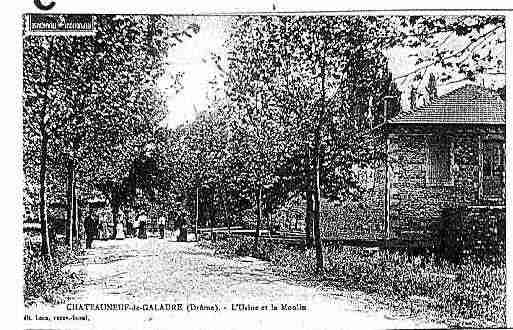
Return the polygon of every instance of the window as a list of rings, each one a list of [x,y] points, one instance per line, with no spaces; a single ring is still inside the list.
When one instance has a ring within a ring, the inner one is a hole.
[[[500,176],[504,170],[504,154],[501,142],[493,141],[485,141],[483,148],[483,176],[485,177]]]
[[[427,160],[426,183],[429,185],[448,185],[452,184],[452,175],[451,170],[452,156],[451,143],[449,138],[440,136],[441,137],[429,137],[426,139],[427,153]]]
[[[482,198],[489,199],[491,200],[504,198],[504,189],[505,185],[504,178],[505,163],[504,146],[503,141],[491,140],[486,140],[482,142],[482,151],[481,149],[482,157],[481,170],[482,172],[480,192]]]

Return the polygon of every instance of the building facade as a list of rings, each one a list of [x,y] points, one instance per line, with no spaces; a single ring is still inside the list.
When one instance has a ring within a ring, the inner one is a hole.
[[[358,180],[362,192],[357,199],[344,201],[338,206],[326,204],[322,212],[322,233],[324,238],[389,239],[414,240],[431,239],[436,234],[444,209],[467,207],[486,207],[501,208],[505,206],[505,102],[492,91],[475,85],[466,85],[436,99],[431,103],[416,110],[400,113],[394,118],[374,129],[370,136],[377,153],[382,155],[358,172]]]

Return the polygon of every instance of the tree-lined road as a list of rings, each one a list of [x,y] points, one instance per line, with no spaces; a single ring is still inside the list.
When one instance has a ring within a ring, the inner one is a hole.
[[[333,292],[328,292],[315,288],[300,285],[273,272],[268,263],[250,258],[227,259],[215,256],[211,250],[199,247],[194,243],[180,243],[152,238],[147,240],[129,239],[121,241],[94,241],[95,248],[87,252],[83,266],[74,266],[86,272],[86,282],[67,304],[85,304],[118,303],[147,308],[152,304],[154,308],[161,308],[160,304],[182,304],[183,311],[68,311],[65,306],[76,308],[77,305],[60,305],[53,307],[34,306],[28,309],[27,315],[47,315],[51,317],[59,315],[78,316],[88,315],[89,321],[50,321],[47,328],[116,329],[164,329],[181,328],[178,324],[187,324],[187,329],[266,329],[270,328],[311,329],[352,329],[356,327],[368,329],[403,328],[432,328],[438,326],[405,319],[392,319],[382,312],[359,311],[358,306]],[[200,310],[187,312],[187,304],[195,304],[199,310],[201,305],[215,308],[216,304],[220,311]],[[246,309],[267,305],[268,311],[238,310],[244,307],[231,304],[245,304]],[[300,309],[305,306],[306,310],[283,311],[281,303]],[[26,322],[26,327],[36,326],[35,322]],[[271,309],[271,304],[279,308],[276,312]],[[38,322],[36,327],[41,328],[45,323]]]

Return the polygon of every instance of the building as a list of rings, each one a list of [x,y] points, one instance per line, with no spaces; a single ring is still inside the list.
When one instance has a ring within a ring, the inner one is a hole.
[[[505,102],[493,91],[474,85],[466,85],[436,99],[432,102],[415,110],[400,113],[392,119],[375,128],[367,138],[373,145],[377,156],[370,166],[361,167],[357,174],[362,193],[359,199],[344,202],[337,207],[328,204],[322,211],[322,233],[325,238],[360,238],[414,240],[432,239],[440,222],[444,210],[461,208],[496,209],[504,216],[505,202]]]

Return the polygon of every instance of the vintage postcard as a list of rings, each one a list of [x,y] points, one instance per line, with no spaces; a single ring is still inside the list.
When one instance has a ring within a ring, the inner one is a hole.
[[[297,12],[278,11],[189,14],[166,12],[59,13],[50,1],[35,1],[34,11],[22,14],[22,70],[22,104],[23,202],[19,229],[22,233],[24,329],[343,329],[506,328],[507,324],[506,283],[506,31],[512,24],[504,11]]]

